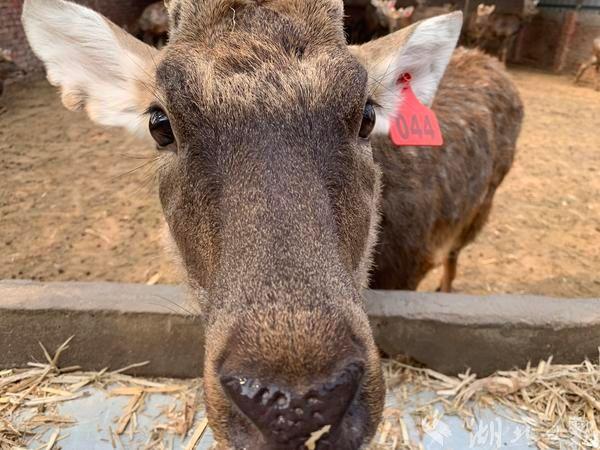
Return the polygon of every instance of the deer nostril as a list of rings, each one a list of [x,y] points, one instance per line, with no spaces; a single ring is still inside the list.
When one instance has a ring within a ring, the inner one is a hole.
[[[221,376],[221,383],[228,396],[240,412],[256,426],[267,442],[279,445],[286,444],[286,448],[293,448],[306,442],[312,433],[321,429],[325,426],[330,425],[330,439],[338,430],[338,426],[349,409],[359,389],[364,370],[363,363],[353,362],[344,369],[323,382],[317,383],[308,391],[300,392],[295,389],[240,376]]]

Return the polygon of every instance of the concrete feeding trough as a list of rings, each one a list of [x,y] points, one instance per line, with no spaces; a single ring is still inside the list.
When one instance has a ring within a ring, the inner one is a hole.
[[[39,341],[49,348],[56,348],[70,336],[75,336],[63,364],[79,364],[83,370],[99,370],[105,367],[117,368],[139,361],[149,360],[150,364],[135,370],[138,376],[196,377],[201,374],[204,340],[202,322],[198,317],[186,313],[185,289],[173,286],[154,286],[108,283],[44,283],[25,281],[0,281],[0,368],[23,367],[39,352]],[[460,373],[469,368],[480,376],[537,362],[552,356],[555,363],[569,364],[596,357],[600,340],[600,299],[565,299],[531,296],[495,295],[482,297],[455,294],[379,291],[364,291],[367,309],[378,345],[388,355],[407,355],[435,370],[448,374]]]

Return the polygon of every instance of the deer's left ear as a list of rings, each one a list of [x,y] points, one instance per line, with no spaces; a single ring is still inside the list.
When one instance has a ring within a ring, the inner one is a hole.
[[[49,81],[61,88],[63,105],[72,110],[85,109],[92,120],[104,125],[125,127],[138,134],[147,135],[147,126],[141,119],[146,106],[148,90],[144,87],[153,84],[152,71],[156,50],[142,43],[99,14],[83,6],[60,0],[26,0],[23,7],[22,21],[29,42],[34,52],[44,63]]]
[[[462,12],[455,12],[422,21],[371,42],[358,46],[351,46],[350,50],[369,72],[369,93],[377,106],[377,119],[375,132],[387,134],[390,121],[397,110],[398,104],[402,100],[401,91],[397,85],[400,76],[404,73],[409,73],[412,77],[411,86],[417,98],[424,104],[429,106],[433,101],[438,86],[456,46],[462,25]]]

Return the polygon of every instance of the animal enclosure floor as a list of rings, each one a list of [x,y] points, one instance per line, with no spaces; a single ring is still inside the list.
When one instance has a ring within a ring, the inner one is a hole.
[[[189,431],[182,436],[173,431],[173,426],[169,427],[168,411],[179,401],[174,395],[162,394],[151,394],[147,396],[143,411],[138,415],[135,433],[128,430],[122,435],[117,435],[115,430],[127,406],[127,396],[111,396],[110,391],[94,388],[86,388],[83,397],[58,405],[57,416],[74,422],[59,426],[52,424],[38,428],[34,439],[29,442],[30,448],[43,448],[58,430],[56,445],[63,450],[95,450],[132,449],[181,450],[215,450],[212,432],[208,427],[200,440],[195,440],[194,431],[203,424],[204,412],[197,413]],[[464,449],[495,450],[498,442],[504,443],[502,448],[513,450],[532,450],[538,448],[533,440],[533,433],[527,425],[514,422],[506,418],[506,413],[502,409],[497,413],[490,409],[483,409],[478,416],[480,426],[471,432],[466,430],[460,418],[453,416],[442,417],[442,408],[433,408],[440,413],[435,424],[425,432],[420,432],[414,416],[417,408],[436,394],[425,392],[415,398],[414,405],[403,413],[403,420],[406,425],[411,445],[401,445],[398,438],[381,440],[382,434],[378,434],[369,450],[391,450],[406,449],[440,450],[448,448]],[[392,409],[396,403],[392,395],[388,395],[387,404]],[[188,381],[166,380],[186,386]],[[29,419],[34,414],[30,412],[22,417]]]
[[[597,401],[599,366],[589,359],[578,365],[553,365],[548,361],[516,371],[498,372],[482,379],[469,372],[452,377],[427,369],[388,360],[383,363],[387,392],[382,418],[369,450],[505,449],[520,450],[554,448],[599,448],[600,434],[593,404]],[[99,372],[75,372],[78,366],[60,367],[59,355],[68,348],[69,339],[51,357],[44,347],[45,362],[29,363],[27,368],[0,370],[0,450],[61,448],[66,450],[155,449],[214,450],[212,432],[206,425],[202,379],[177,380],[136,378],[123,372],[150,362],[136,364],[112,372],[107,367]]]
[[[162,220],[153,173],[154,150],[151,145],[135,141],[124,132],[95,126],[84,115],[65,111],[54,88],[44,82],[10,86],[3,100],[5,111],[0,113],[0,278],[23,278],[47,281],[68,280],[101,280],[131,282],[178,282],[178,277],[169,256],[162,248]],[[455,289],[466,293],[524,293],[572,297],[600,297],[600,94],[588,86],[574,87],[569,78],[516,69],[513,74],[525,103],[526,117],[514,166],[498,193],[489,223],[477,240],[461,254]],[[426,278],[421,289],[431,290],[438,286],[439,269]]]

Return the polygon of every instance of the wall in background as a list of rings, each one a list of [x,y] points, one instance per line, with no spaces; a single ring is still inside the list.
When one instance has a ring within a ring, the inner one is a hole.
[[[0,48],[7,49],[13,53],[15,63],[31,75],[39,74],[42,70],[41,63],[32,52],[26,40],[20,19],[22,11],[23,0],[0,0]],[[121,26],[131,26],[137,19],[145,7],[154,0],[82,0],[77,2],[100,12]]]

